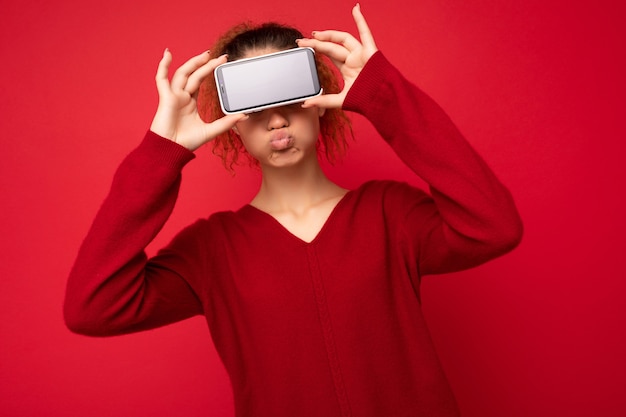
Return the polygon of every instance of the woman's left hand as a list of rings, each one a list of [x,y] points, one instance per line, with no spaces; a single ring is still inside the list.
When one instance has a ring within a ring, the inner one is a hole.
[[[302,107],[341,108],[349,90],[368,60],[377,50],[372,34],[363,15],[360,10],[360,6],[358,3],[351,11],[359,33],[360,41],[349,33],[331,30],[313,32],[313,39],[302,39],[297,42],[300,47],[311,47],[317,52],[327,55],[339,69],[344,81],[344,86],[341,92],[334,94],[324,94],[307,100],[303,103]]]

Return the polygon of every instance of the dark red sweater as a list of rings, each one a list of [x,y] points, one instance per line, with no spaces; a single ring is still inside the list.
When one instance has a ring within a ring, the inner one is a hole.
[[[456,403],[438,361],[420,309],[420,276],[458,270],[480,264],[513,248],[521,238],[521,223],[510,195],[479,156],[472,149],[438,105],[400,75],[379,52],[367,64],[348,95],[344,108],[366,116],[405,163],[431,186],[430,195],[405,184],[388,181],[369,182],[345,195],[315,239],[310,244],[298,239],[267,214],[247,205],[237,211],[216,213],[189,226],[151,260],[143,251],[169,217],[176,200],[183,167],[194,155],[178,145],[149,132],[140,146],[125,159],[115,175],[112,187],[83,244],[69,279],[65,305],[66,323],[72,331],[89,335],[103,336],[145,330],[201,314],[205,316],[216,347],[232,380],[237,417],[458,416]]]

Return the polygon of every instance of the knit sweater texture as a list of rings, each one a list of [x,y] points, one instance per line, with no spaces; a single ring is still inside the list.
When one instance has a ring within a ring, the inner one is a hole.
[[[347,96],[343,108],[364,115],[406,164],[431,187],[428,193],[401,182],[372,180],[347,193],[333,210],[320,232],[310,243],[300,240],[267,213],[247,204],[238,210],[215,213],[188,226],[150,260],[144,251],[169,217],[176,201],[183,167],[194,157],[188,150],[151,132],[118,168],[110,191],[82,245],[68,281],[65,305],[66,324],[75,332],[96,336],[115,335],[155,328],[198,315],[205,316],[214,343],[231,379],[237,417],[325,417],[458,416],[458,408],[433,346],[420,306],[420,278],[427,274],[439,274],[473,267],[513,249],[521,237],[521,222],[511,196],[438,105],[404,77],[378,52],[367,63]]]

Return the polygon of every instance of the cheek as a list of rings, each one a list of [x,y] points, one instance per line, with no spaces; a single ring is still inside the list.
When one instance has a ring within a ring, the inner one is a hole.
[[[293,123],[308,129],[311,130],[319,131],[320,125],[320,118],[319,109],[314,108],[310,108],[303,112],[299,112],[291,116],[294,123]]]
[[[237,135],[240,141],[241,141],[245,144],[248,138],[252,138],[256,134],[253,132],[258,131],[258,128],[252,120],[248,120],[244,122],[238,122],[233,129]]]
[[[248,154],[255,155],[257,152],[258,145],[261,141],[258,140],[259,135],[255,133],[255,129],[253,129],[249,126],[239,126],[238,129],[239,132],[237,136],[237,139],[244,149]]]
[[[309,118],[306,123],[312,135],[316,137],[319,136],[320,132],[320,119],[317,115],[317,111],[314,116]]]

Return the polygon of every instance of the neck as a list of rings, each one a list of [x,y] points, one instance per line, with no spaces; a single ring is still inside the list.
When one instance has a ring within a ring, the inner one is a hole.
[[[258,193],[250,204],[268,213],[276,213],[287,212],[301,213],[318,204],[331,198],[343,195],[346,191],[329,180],[323,171],[316,157],[306,162],[291,167],[262,167],[263,179]]]

